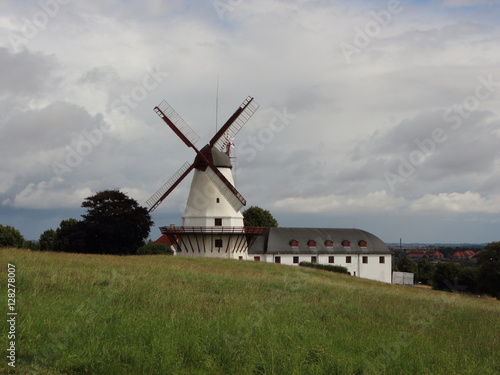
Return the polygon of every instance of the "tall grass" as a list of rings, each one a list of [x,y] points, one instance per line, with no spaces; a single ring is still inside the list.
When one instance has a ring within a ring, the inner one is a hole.
[[[395,286],[317,270],[256,262],[162,256],[135,256],[123,257],[35,252],[16,249],[0,249],[0,285],[6,290],[6,263],[16,264],[18,327],[16,373],[9,370],[6,359],[0,359],[3,373],[60,375],[65,374],[364,374],[496,374],[500,371],[499,353],[500,307],[498,301],[455,294]],[[2,292],[0,304],[6,315],[7,295]],[[2,326],[1,346],[7,345],[5,322]]]

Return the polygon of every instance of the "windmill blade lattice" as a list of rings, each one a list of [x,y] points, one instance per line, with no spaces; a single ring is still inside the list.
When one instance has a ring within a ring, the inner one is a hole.
[[[221,135],[220,132],[214,136],[210,143],[212,145],[217,149],[222,150],[226,144],[228,140],[232,140],[235,136],[250,118],[259,107],[259,105],[249,95],[239,108],[220,130],[227,126],[227,130],[225,130]]]
[[[194,145],[200,138],[197,134],[175,110],[164,100],[156,107],[155,106],[155,111],[159,117],[165,120],[165,117],[173,123],[179,130],[184,136],[187,139]]]
[[[189,173],[193,167],[189,162],[185,162],[181,167],[161,188],[146,201],[150,212],[154,210],[163,200],[182,180]]]

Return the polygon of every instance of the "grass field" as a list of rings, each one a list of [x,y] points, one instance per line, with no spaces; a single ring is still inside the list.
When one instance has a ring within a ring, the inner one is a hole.
[[[500,370],[500,302],[496,300],[385,284],[318,270],[264,263],[165,256],[106,256],[34,252],[16,249],[0,249],[0,271],[2,326],[1,349],[9,349],[7,314],[7,263],[14,264],[16,269],[16,369],[10,368],[5,354],[1,359],[1,373],[54,375],[69,374],[337,374],[498,374]]]

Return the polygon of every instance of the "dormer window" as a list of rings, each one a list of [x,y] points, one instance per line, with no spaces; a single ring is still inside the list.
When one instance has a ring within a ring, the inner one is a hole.
[[[360,240],[358,243],[360,247],[367,247],[367,242],[363,240]]]
[[[299,245],[298,241],[294,240],[291,240],[290,242],[290,246],[293,247],[298,247]]]
[[[342,246],[345,247],[350,247],[350,242],[347,240],[343,240],[342,242]]]
[[[307,243],[309,247],[316,247],[316,242],[313,240],[309,240],[308,243]]]
[[[326,240],[325,242],[325,246],[328,247],[333,247],[333,241],[329,240]]]

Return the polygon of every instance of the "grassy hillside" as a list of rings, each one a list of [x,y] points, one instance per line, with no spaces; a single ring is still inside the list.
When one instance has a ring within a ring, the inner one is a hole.
[[[7,348],[7,262],[16,265],[17,319],[17,372],[9,371],[8,360],[2,355],[0,373],[33,374],[273,374],[497,374],[500,370],[500,303],[495,300],[389,285],[323,271],[265,263],[187,258],[167,256],[137,256],[123,257],[33,252],[15,249],[0,249],[1,310],[3,314],[1,348]]]

